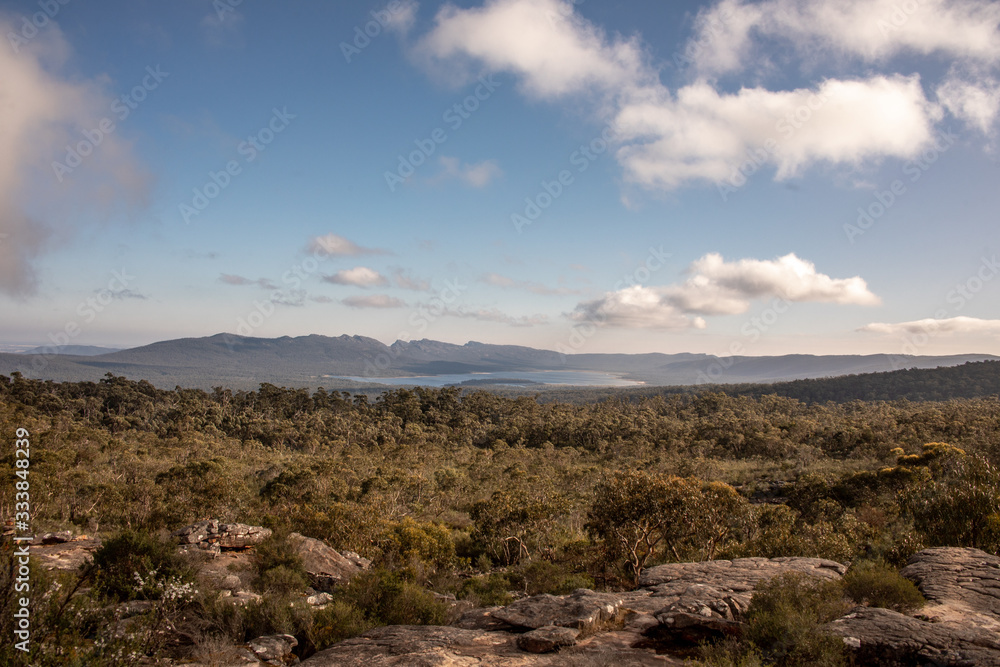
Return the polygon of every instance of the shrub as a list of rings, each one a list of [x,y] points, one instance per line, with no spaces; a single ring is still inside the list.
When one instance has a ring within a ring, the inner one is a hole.
[[[361,610],[367,619],[377,625],[441,625],[446,623],[449,610],[448,606],[435,598],[431,592],[403,578],[399,573],[377,569],[362,573],[354,577],[338,594],[341,599]]]
[[[593,578],[586,574],[573,572],[564,566],[548,561],[537,560],[517,569],[514,574],[514,578],[523,585],[523,589],[527,595],[534,595],[545,593],[556,595],[568,594],[579,588],[593,588],[595,584]]]
[[[362,634],[377,625],[364,616],[364,611],[342,600],[335,600],[324,608],[315,612],[313,616],[313,624],[308,633],[308,640],[316,650],[322,650],[337,642]]]
[[[268,592],[281,595],[302,591],[308,586],[309,580],[301,558],[289,542],[285,533],[274,532],[258,545],[254,553],[254,566],[257,574],[255,586],[259,592]]]
[[[692,663],[698,667],[764,667],[759,651],[754,647],[745,645],[733,638],[700,647],[700,659]]]
[[[153,534],[144,531],[124,530],[108,538],[94,553],[95,587],[98,592],[116,601],[126,601],[138,599],[159,599],[161,590],[160,585],[170,580],[181,583],[194,581],[194,572],[176,550],[176,545]]]
[[[766,661],[779,667],[807,666],[814,667],[832,667],[846,664],[843,640],[822,631],[821,626],[840,617],[848,611],[849,605],[843,598],[841,581],[825,581],[798,573],[787,573],[758,585],[747,612],[746,637],[762,654]]]
[[[242,637],[237,641],[246,642],[260,636],[275,634],[288,634],[300,637],[307,633],[312,623],[312,609],[303,601],[294,601],[290,596],[278,595],[266,595],[261,598],[247,603],[237,613],[237,628]]]
[[[200,607],[196,614],[206,623],[205,634],[225,637],[237,644],[242,644],[262,635],[279,634],[289,634],[301,637],[308,632],[312,624],[312,611],[305,602],[295,601],[291,596],[281,595],[268,595],[242,605],[211,595],[204,595],[200,600]]]
[[[408,565],[418,562],[433,569],[444,569],[454,564],[456,557],[455,543],[450,531],[444,526],[428,522],[419,522],[409,517],[405,517],[401,520],[393,523],[387,532],[383,545],[383,560],[389,566],[396,567]]]
[[[257,580],[257,588],[263,593],[281,595],[291,595],[303,591],[308,585],[308,579],[301,571],[282,565],[278,565],[261,573]]]
[[[510,592],[513,586],[509,578],[502,573],[496,572],[485,576],[479,576],[466,579],[462,584],[456,596],[457,598],[470,601],[477,606],[503,606],[513,601],[513,597]]]
[[[891,609],[901,613],[907,613],[920,607],[926,602],[915,584],[898,573],[895,569],[883,562],[871,561],[862,561],[854,564],[844,577],[843,582],[844,590],[848,597],[858,604]]]

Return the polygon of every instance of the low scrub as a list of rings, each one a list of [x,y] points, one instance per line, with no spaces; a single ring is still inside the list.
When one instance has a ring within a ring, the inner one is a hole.
[[[921,607],[926,601],[915,584],[898,573],[895,569],[883,562],[871,561],[861,561],[854,564],[844,577],[843,584],[845,594],[857,604],[891,609],[901,613],[908,613]]]

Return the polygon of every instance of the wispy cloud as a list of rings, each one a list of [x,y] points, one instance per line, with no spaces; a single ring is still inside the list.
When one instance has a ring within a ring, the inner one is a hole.
[[[219,281],[227,285],[242,286],[256,286],[265,289],[274,290],[279,288],[271,280],[264,278],[260,278],[255,280],[235,274],[230,274],[222,273],[219,277]]]
[[[330,256],[349,256],[390,254],[386,250],[378,248],[369,248],[361,246],[339,235],[331,233],[311,238],[307,245],[307,252]]]
[[[476,163],[463,163],[456,157],[440,156],[439,161],[442,170],[430,181],[437,182],[451,180],[456,180],[475,188],[483,188],[493,181],[501,177],[503,173],[495,160],[487,160]]]
[[[518,280],[496,273],[487,273],[482,276],[480,281],[497,287],[519,289],[528,291],[535,294],[544,295],[556,295],[581,294],[580,290],[563,287],[550,287],[543,284],[531,281],[524,281]]]
[[[896,323],[873,323],[863,326],[857,331],[872,333],[895,335],[908,334],[954,334],[958,335],[967,334],[979,334],[1000,335],[1000,320],[992,320],[975,318],[963,316],[957,316],[952,318],[938,319],[930,318],[912,321]]]
[[[692,263],[688,269],[690,276],[684,283],[651,287],[637,285],[607,294],[597,299],[580,303],[570,315],[571,319],[618,327],[671,329],[704,328],[707,324],[702,316],[729,315],[745,312],[753,299],[777,297],[794,302],[822,302],[840,304],[875,305],[881,302],[861,277],[835,279],[816,271],[815,265],[792,254],[772,260],[744,259],[727,263],[718,253],[711,253]]]
[[[130,289],[123,289],[121,290],[97,290],[98,293],[104,293],[110,295],[111,298],[117,300],[127,300],[131,299],[140,300],[148,300],[148,296]]]
[[[393,272],[393,280],[398,288],[417,291],[426,291],[430,289],[430,283],[426,280],[417,278],[402,269],[395,269]]]
[[[272,303],[285,306],[297,307],[301,307],[305,305],[307,294],[305,290],[301,289],[291,289],[287,290],[279,290],[273,293],[270,297]]]
[[[377,271],[367,267],[359,266],[351,269],[347,269],[339,271],[332,275],[326,275],[322,276],[322,280],[328,283],[340,285],[348,285],[360,287],[371,287],[387,285],[389,281],[381,274]]]
[[[496,308],[471,310],[461,309],[449,309],[444,314],[453,317],[505,324],[514,327],[530,327],[544,324],[548,322],[548,317],[541,314],[526,316],[513,316],[503,312]]]
[[[405,302],[397,298],[382,294],[375,294],[373,295],[368,295],[347,297],[340,302],[345,305],[355,308],[374,308],[379,309],[398,308],[406,306]]]
[[[211,47],[220,48],[242,48],[245,44],[243,33],[244,15],[226,0],[219,0],[213,3],[214,10],[202,18],[200,25],[205,42]]]

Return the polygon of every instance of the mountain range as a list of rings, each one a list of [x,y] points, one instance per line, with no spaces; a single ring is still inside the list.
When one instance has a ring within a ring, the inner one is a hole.
[[[598,354],[592,353],[567,355],[528,347],[470,342],[460,345],[430,340],[398,341],[389,346],[375,339],[356,335],[259,338],[219,334],[209,337],[168,340],[130,349],[102,353],[98,350],[71,348],[50,353],[0,353],[0,375],[19,371],[26,377],[64,381],[96,381],[109,372],[136,380],[145,379],[158,387],[171,389],[176,386],[208,389],[219,385],[236,389],[254,389],[262,382],[291,387],[324,387],[328,389],[374,388],[379,378],[491,372],[590,371],[606,373],[650,385],[764,383],[906,369],[955,366],[972,361],[995,360],[1000,357],[984,354],[937,356],[885,355],[803,355],[719,357],[692,353]]]

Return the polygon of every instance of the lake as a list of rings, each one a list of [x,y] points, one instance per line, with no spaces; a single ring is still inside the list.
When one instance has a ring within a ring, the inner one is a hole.
[[[489,372],[401,377],[378,377],[332,376],[337,378],[363,382],[370,382],[391,385],[416,385],[438,387],[468,383],[482,384],[493,383],[514,386],[529,386],[533,384],[583,386],[635,386],[643,383],[625,379],[614,374],[594,371],[536,371],[534,372]]]

